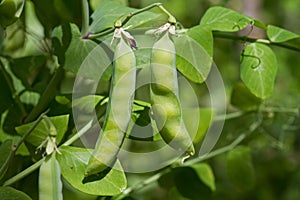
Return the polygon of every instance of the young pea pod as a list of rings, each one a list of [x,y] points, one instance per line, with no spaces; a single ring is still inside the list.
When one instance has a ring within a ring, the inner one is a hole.
[[[101,179],[108,173],[115,163],[117,158],[117,155],[124,140],[131,117],[132,106],[135,88],[136,70],[136,62],[134,53],[132,49],[133,39],[129,34],[122,29],[118,29],[120,35],[117,34],[118,41],[115,49],[113,71],[108,106],[103,127],[98,138],[96,146],[88,163],[85,173],[83,183]]]
[[[55,152],[53,152],[53,153],[45,158],[45,160],[40,167],[39,172],[39,199],[42,200],[61,200],[63,199],[62,190],[61,173],[59,164],[55,157]]]
[[[168,143],[172,148],[181,151],[185,151],[189,155],[194,155],[194,148],[190,137],[183,121],[181,107],[179,100],[178,84],[176,66],[176,53],[174,44],[170,37],[170,31],[168,30],[163,31],[161,37],[154,44],[152,49],[151,60],[151,100],[153,116],[161,136],[167,144]]]

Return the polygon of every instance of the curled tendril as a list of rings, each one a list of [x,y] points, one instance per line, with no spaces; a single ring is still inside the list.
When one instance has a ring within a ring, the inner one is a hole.
[[[244,50],[242,54],[241,53],[242,57],[242,61],[240,62],[242,62],[244,57],[248,57],[253,58],[257,60],[258,60],[258,64],[254,66],[251,66],[252,69],[257,69],[261,64],[261,59],[258,57],[257,56],[244,54]]]

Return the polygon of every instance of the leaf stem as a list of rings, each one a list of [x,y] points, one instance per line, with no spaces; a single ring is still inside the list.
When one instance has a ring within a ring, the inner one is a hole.
[[[230,39],[243,42],[249,42],[253,43],[256,42],[280,47],[295,51],[300,52],[300,48],[298,47],[293,46],[288,44],[282,43],[276,43],[269,41],[271,40],[263,39],[259,39],[242,36],[235,35],[221,32],[213,32],[213,36],[216,38]]]
[[[244,140],[249,133],[251,133],[261,125],[261,121],[259,120],[260,121],[256,121],[251,125],[250,125],[249,129],[238,137],[233,142],[226,146],[211,152],[202,156],[197,157],[193,159],[189,160],[181,165],[182,166],[189,166],[196,163],[209,159],[216,156],[227,152],[233,149],[234,148]],[[135,191],[136,191],[143,188],[147,185],[152,183],[156,181],[163,175],[171,171],[171,169],[178,167],[178,163],[174,163],[174,164],[169,166],[161,171],[161,172],[154,175],[145,180],[134,185],[130,187],[129,187],[121,193],[120,194],[113,197],[112,200],[118,200],[122,199]]]
[[[84,36],[88,34],[89,20],[89,11],[88,0],[81,0],[82,12],[82,24],[81,35]]]
[[[26,115],[26,111],[25,108],[18,95],[17,92],[14,87],[13,82],[10,76],[6,70],[4,65],[2,61],[0,59],[0,70],[1,70],[5,80],[8,85],[10,91],[12,95],[12,97],[19,108],[21,112],[22,116],[25,116]]]
[[[46,114],[49,110],[47,110],[39,116],[39,117],[32,125],[22,137],[17,143],[13,145],[11,150],[6,160],[2,166],[1,165],[0,173],[0,177],[2,177],[2,176],[5,172],[12,160],[16,152],[20,146],[30,134],[36,127]]]
[[[4,182],[3,186],[7,186],[12,184],[20,180],[25,177],[29,174],[36,170],[36,169],[40,167],[40,166],[44,161],[46,157],[44,157],[37,162],[32,165],[16,175],[16,176],[13,177]]]
[[[132,17],[141,13],[149,10],[155,7],[157,7],[170,18],[167,20],[171,23],[175,24],[176,22],[176,20],[174,16],[162,6],[162,3],[154,3],[145,7],[129,13],[130,14],[124,15],[122,16],[115,21],[114,25],[115,27],[113,27],[98,33],[91,34],[87,37],[90,39],[94,39],[108,34],[113,33],[116,26],[117,27],[121,27],[125,25]]]

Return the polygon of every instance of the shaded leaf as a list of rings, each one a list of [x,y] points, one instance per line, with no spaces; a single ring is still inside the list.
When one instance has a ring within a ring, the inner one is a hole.
[[[248,111],[249,110],[253,110],[257,109],[260,104],[262,103],[262,99],[259,98],[252,94],[246,86],[242,83],[238,83],[234,85],[234,86],[231,93],[231,104],[237,108]]]
[[[26,139],[26,141],[35,146],[39,146],[45,139],[48,136],[49,132],[48,127],[43,123],[44,119],[41,120],[41,121],[32,132]],[[50,117],[50,118],[57,131],[57,135],[56,138],[57,144],[59,144],[65,133],[68,127],[68,125],[69,115],[60,115],[62,116],[58,116]],[[30,122],[32,123],[25,124],[15,128],[19,135],[24,135],[32,125],[35,122]]]
[[[11,62],[11,67],[13,72],[22,82],[25,87],[28,88],[32,87],[36,83],[44,80],[45,84],[49,82],[44,78],[40,80],[37,80],[39,74],[41,70],[45,71],[49,71],[45,69],[46,57],[42,55],[37,55],[39,56],[29,56],[21,58],[15,59]]]
[[[208,9],[204,15],[201,20],[200,25],[204,25],[208,26],[213,30],[224,31],[233,32],[238,31],[243,29],[253,21],[253,19],[249,17],[227,8],[220,7],[216,6],[218,7],[212,7]]]
[[[91,155],[91,151],[83,148],[71,147],[64,146],[60,148],[61,154],[57,154],[57,158],[61,167],[61,171],[64,178],[75,188],[83,192],[90,194],[97,195],[110,196],[118,194],[122,192],[126,187],[126,179],[123,171],[118,171],[122,168],[118,161],[115,166],[118,169],[113,169],[102,179],[98,181],[91,182],[84,184],[82,182],[84,175],[85,169]]]
[[[198,174],[196,170],[195,170],[191,167],[178,167],[180,168],[175,168],[174,177],[175,184],[177,189],[181,194],[183,196],[190,199],[194,200],[198,200],[200,196],[204,199],[210,199],[211,195],[212,195],[212,191],[209,186],[200,179]]]
[[[0,196],[2,200],[31,200],[31,198],[26,194],[25,193],[15,189],[11,187],[0,187]]]
[[[270,96],[273,90],[275,80],[277,71],[277,65],[276,58],[272,50],[267,46],[263,44],[253,43],[246,46],[241,56],[241,78],[245,84],[255,96],[264,99]]]
[[[215,191],[216,190],[215,181],[214,175],[212,170],[210,166],[208,164],[204,163],[201,163],[189,166],[195,170],[197,174],[199,179],[213,191]]]
[[[300,37],[300,35],[297,34],[292,32],[276,26],[270,25],[268,25],[267,28],[267,35],[271,42],[275,42],[277,43],[284,42],[290,40],[295,39]]]
[[[0,161],[0,168],[2,169],[3,166],[10,153],[12,149],[12,140],[7,140],[3,142],[0,146],[0,156],[1,154]],[[7,167],[2,171],[4,172],[1,177],[0,175],[0,180],[2,179],[5,174],[6,170],[7,172],[8,164]]]
[[[255,180],[255,174],[251,158],[250,150],[248,147],[242,146],[238,146],[227,154],[226,163],[227,174],[232,183],[238,188],[242,190],[246,190],[250,189],[254,186]]]

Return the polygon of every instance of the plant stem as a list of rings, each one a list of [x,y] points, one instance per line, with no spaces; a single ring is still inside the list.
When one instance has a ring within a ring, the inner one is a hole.
[[[88,34],[89,20],[89,11],[88,0],[81,0],[82,12],[82,24],[81,35],[84,36]]]
[[[37,162],[32,165],[16,175],[16,176],[13,177],[4,182],[3,186],[7,186],[12,184],[20,180],[25,177],[29,174],[36,170],[36,169],[40,167],[40,166],[44,161],[46,157],[44,157]]]
[[[26,115],[26,111],[24,106],[19,97],[14,87],[13,82],[10,76],[7,72],[4,65],[0,59],[0,70],[1,70],[5,80],[8,85],[10,91],[12,95],[12,97],[19,108],[21,112],[22,116],[25,116]]]
[[[121,27],[125,25],[132,17],[141,13],[149,10],[155,7],[157,7],[169,17],[168,21],[171,23],[176,23],[176,21],[175,17],[168,12],[162,5],[162,3],[154,3],[145,7],[129,13],[130,14],[124,15],[122,16],[115,21],[114,25],[115,27],[113,27],[104,31],[98,33],[92,34],[87,37],[90,39],[94,39],[108,34],[113,33],[116,26],[117,27]]]
[[[300,48],[298,47],[293,46],[288,44],[280,43],[274,43],[266,39],[262,39],[250,38],[248,37],[235,35],[221,32],[213,32],[213,36],[216,38],[230,39],[243,42],[249,42],[253,43],[256,42],[260,43],[267,44],[274,46],[282,47],[287,49],[295,51],[300,52]]]
[[[73,136],[68,140],[64,143],[63,142],[62,146],[68,146],[70,145],[78,139],[88,131],[86,130],[88,130],[92,127],[93,123],[93,119],[91,120],[81,129]]]
[[[28,136],[36,127],[43,118],[44,116],[49,110],[45,111],[47,112],[42,113],[39,117],[32,125],[22,137],[15,145],[14,144],[9,154],[4,163],[1,167],[0,172],[0,177],[2,177],[2,176],[5,172],[13,158],[16,152],[20,146],[25,140]]]
[[[161,172],[154,175],[145,180],[134,185],[128,188],[118,195],[113,197],[112,200],[118,200],[122,199],[135,191],[136,191],[143,188],[147,185],[152,183],[156,181],[163,175],[171,171],[172,167],[173,168],[179,167],[177,163],[173,165],[171,165],[163,170]],[[188,166],[208,159],[216,156],[222,154],[231,150],[243,141],[246,136],[246,132],[242,134],[237,138],[230,144],[224,147],[211,152],[203,156],[192,159],[182,164],[181,166]],[[253,130],[252,128],[249,129]]]
[[[38,103],[32,110],[25,120],[25,122],[29,122],[35,120],[38,115],[46,109],[48,105],[55,96],[57,91],[57,87],[58,87],[63,77],[64,73],[64,69],[61,67],[59,67],[56,71],[51,80],[49,84],[40,98]]]

